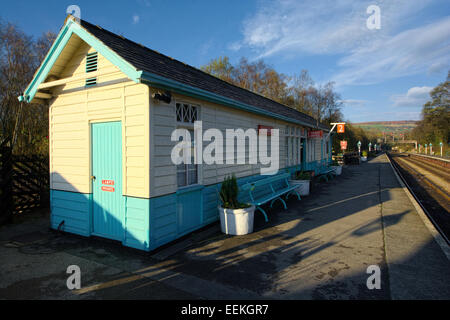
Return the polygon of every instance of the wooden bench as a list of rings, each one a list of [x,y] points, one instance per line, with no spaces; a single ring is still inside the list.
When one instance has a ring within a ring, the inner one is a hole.
[[[317,176],[319,180],[323,180],[327,181],[331,178],[335,177],[336,175],[336,174],[335,170],[326,166],[323,166],[319,168],[319,171],[316,176]]]
[[[290,173],[278,174],[280,175],[271,176],[243,184],[240,188],[244,193],[248,192],[249,199],[246,202],[250,203],[255,206],[255,210],[260,210],[263,214],[267,223],[268,219],[266,212],[260,207],[264,204],[270,202],[271,207],[276,200],[280,200],[286,211],[287,207],[286,202],[282,199],[282,195],[286,195],[286,199],[292,194],[297,195],[299,201],[301,199],[299,194],[296,190],[299,186],[294,186],[289,184]]]

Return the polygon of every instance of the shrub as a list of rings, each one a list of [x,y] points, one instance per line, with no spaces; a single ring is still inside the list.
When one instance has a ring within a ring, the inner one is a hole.
[[[331,163],[331,166],[340,166],[339,162],[335,159],[335,161],[334,159]]]
[[[229,176],[225,178],[221,186],[221,189],[219,193],[219,197],[222,203],[222,207],[228,209],[233,209],[246,208],[250,206],[250,205],[238,202],[238,197],[239,190],[236,178],[234,174],[231,177]]]
[[[296,180],[311,180],[311,176],[308,172],[300,171],[295,171],[293,179]]]

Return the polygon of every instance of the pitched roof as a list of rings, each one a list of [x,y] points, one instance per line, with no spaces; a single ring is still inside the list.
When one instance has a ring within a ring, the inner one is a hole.
[[[81,19],[80,23],[83,28],[96,37],[125,60],[139,70],[157,75],[165,78],[219,95],[229,99],[250,105],[262,110],[277,114],[309,124],[315,128],[317,121],[312,117],[289,107],[250,91],[231,84],[205,72],[169,57],[95,25]],[[325,130],[329,130],[328,126],[320,123],[319,127]]]

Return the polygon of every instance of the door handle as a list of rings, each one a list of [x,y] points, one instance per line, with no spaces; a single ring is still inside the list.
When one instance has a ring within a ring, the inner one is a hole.
[[[96,180],[96,177],[95,176],[91,176],[91,180]]]

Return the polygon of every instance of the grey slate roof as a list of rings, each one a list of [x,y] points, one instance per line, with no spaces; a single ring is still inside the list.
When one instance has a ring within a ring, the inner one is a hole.
[[[132,41],[83,20],[80,20],[81,26],[101,41],[125,60],[137,69],[158,75],[196,88],[205,90],[236,101],[247,104],[260,109],[274,113],[309,124],[314,128],[316,125],[316,120],[312,117],[296,110],[252,92],[229,83],[191,66],[171,58],[151,49],[145,47]],[[328,126],[320,123],[320,129],[329,130]]]

